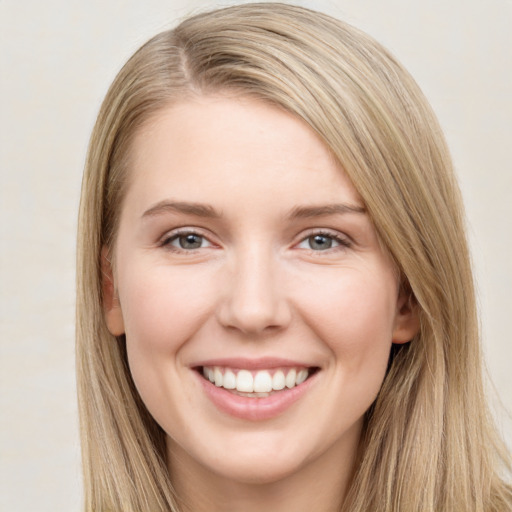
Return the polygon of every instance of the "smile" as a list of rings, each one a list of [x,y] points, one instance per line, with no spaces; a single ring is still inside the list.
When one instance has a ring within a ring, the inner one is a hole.
[[[216,386],[233,392],[242,396],[247,396],[261,398],[267,397],[276,392],[286,389],[291,389],[303,383],[315,370],[314,368],[296,367],[265,369],[254,371],[250,371],[246,369],[234,369],[216,366],[203,366],[201,371],[204,378],[208,380]]]
[[[211,360],[199,362],[191,366],[205,395],[221,413],[247,421],[260,421],[269,420],[283,414],[310,393],[322,372],[320,366],[308,366],[300,362],[293,362],[285,359],[268,357],[256,359],[235,358]]]

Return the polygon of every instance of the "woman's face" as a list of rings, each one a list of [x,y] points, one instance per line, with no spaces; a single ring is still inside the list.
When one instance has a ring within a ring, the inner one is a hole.
[[[407,342],[415,332],[416,322],[399,292],[399,284],[391,260],[382,248],[358,193],[324,145],[306,124],[289,114],[259,101],[218,95],[184,101],[162,111],[135,137],[127,194],[122,207],[120,225],[115,247],[115,295],[107,279],[105,283],[107,324],[114,335],[125,333],[130,370],[137,388],[147,408],[167,434],[171,467],[242,482],[272,482],[313,467],[319,479],[354,458],[364,414],[376,397],[385,374],[391,343]]]

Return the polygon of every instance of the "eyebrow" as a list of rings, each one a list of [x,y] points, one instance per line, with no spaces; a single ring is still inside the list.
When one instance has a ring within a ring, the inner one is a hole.
[[[144,212],[142,216],[143,218],[152,217],[170,212],[173,213],[180,213],[192,215],[200,217],[211,218],[217,218],[221,217],[221,214],[215,210],[212,206],[200,203],[175,201],[163,200],[153,206]]]
[[[293,208],[288,217],[289,219],[306,218],[310,218],[330,215],[339,214],[365,214],[366,210],[363,206],[341,203],[339,204],[333,204],[317,206],[302,206]]]
[[[164,200],[159,202],[144,212],[142,218],[152,217],[168,213],[179,213],[192,215],[205,218],[211,218],[218,219],[222,215],[210,205],[200,203]],[[332,204],[316,206],[298,206],[292,209],[286,217],[290,220],[304,218],[311,218],[339,214],[363,214],[367,212],[363,206],[341,203],[339,204]]]

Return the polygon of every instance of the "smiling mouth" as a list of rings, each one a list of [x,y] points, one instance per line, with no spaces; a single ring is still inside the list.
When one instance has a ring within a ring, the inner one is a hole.
[[[203,366],[195,368],[199,374],[217,387],[222,388],[240,396],[246,397],[263,398],[271,396],[277,393],[295,388],[304,382],[320,369],[317,367],[298,367],[276,368],[265,370],[252,371],[244,369],[234,369],[216,366]]]

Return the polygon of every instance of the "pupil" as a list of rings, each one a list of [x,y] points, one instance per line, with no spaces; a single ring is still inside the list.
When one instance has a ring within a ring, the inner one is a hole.
[[[312,237],[310,237],[310,247],[313,249],[321,250],[325,250],[331,248],[332,244],[332,239],[328,237],[321,235],[316,235]]]
[[[181,247],[181,248],[188,249],[193,249],[201,247],[202,239],[202,237],[198,235],[192,234],[186,234],[188,235],[183,235],[179,237],[179,243]]]

